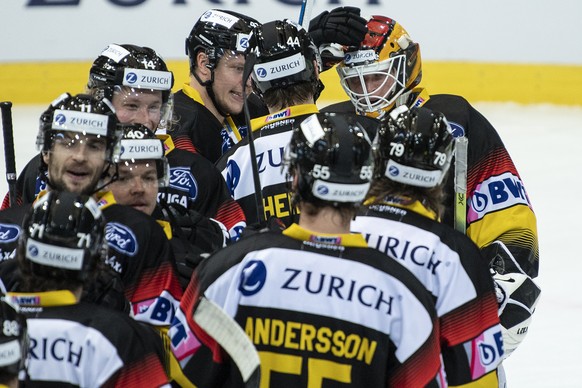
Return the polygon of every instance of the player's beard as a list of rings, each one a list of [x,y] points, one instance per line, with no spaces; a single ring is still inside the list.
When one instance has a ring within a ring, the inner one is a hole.
[[[54,179],[48,178],[48,185],[53,189],[59,191],[68,191],[84,195],[93,195],[96,190],[102,174],[95,174],[92,180],[85,185],[79,186],[68,187],[66,182],[62,178],[62,177]]]

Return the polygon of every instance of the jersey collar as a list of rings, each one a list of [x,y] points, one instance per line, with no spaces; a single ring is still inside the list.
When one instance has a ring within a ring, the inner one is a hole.
[[[20,306],[40,306],[44,307],[59,306],[72,305],[78,303],[78,302],[74,294],[68,290],[54,290],[56,291],[36,292],[31,293],[17,292],[8,292],[7,295],[10,300]]]
[[[417,201],[410,203],[405,203],[405,198],[401,197],[388,197],[383,200],[379,202],[376,202],[376,197],[371,197],[365,201],[364,206],[371,206],[377,204],[386,205],[414,212],[419,214],[432,220],[439,221],[437,214],[433,211],[424,206],[421,202]]]
[[[281,120],[299,116],[304,115],[319,113],[318,107],[314,104],[304,104],[290,107],[271,114],[267,115],[251,120],[251,125],[253,132],[261,128],[267,124],[273,123]]]
[[[367,247],[367,243],[362,235],[358,233],[338,234],[331,234],[312,232],[294,223],[282,232],[283,234],[294,239],[299,240],[331,245],[339,245],[347,247]]]

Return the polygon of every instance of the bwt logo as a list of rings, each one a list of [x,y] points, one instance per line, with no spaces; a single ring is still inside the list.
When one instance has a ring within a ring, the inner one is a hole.
[[[246,264],[242,271],[238,288],[244,296],[251,296],[259,292],[265,284],[267,272],[266,267],[263,262],[256,260],[252,260]]]
[[[265,78],[267,75],[267,70],[264,68],[261,67],[256,70],[257,77],[258,76],[260,78]]]
[[[400,174],[399,169],[395,166],[391,166],[388,168],[388,172],[390,176],[398,176]]]
[[[60,125],[64,125],[66,122],[66,118],[64,114],[60,113],[54,118],[54,120],[55,122]]]
[[[137,74],[131,72],[126,75],[126,81],[132,84],[136,82],[138,78]]]

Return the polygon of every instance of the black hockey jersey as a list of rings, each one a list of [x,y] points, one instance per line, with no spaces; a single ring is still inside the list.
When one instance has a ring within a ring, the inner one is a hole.
[[[247,127],[243,116],[235,117],[227,116],[222,123],[206,108],[198,92],[185,82],[182,89],[174,94],[174,115],[176,123],[175,129],[170,132],[177,148],[185,149],[192,152],[198,152],[214,163],[230,148],[247,136]],[[267,113],[265,108],[259,104],[257,98],[249,98],[251,117],[255,117]]]
[[[297,120],[301,120],[318,111],[316,106],[312,104],[291,107],[275,113],[255,119],[252,122],[256,159],[262,192],[264,219],[275,217],[280,219],[287,225],[293,223],[297,211],[291,207],[291,197],[283,169],[284,151],[290,141],[292,126]],[[249,225],[258,222],[257,207],[251,157],[247,139],[229,150],[216,164],[225,179],[231,195],[242,207]]]
[[[25,383],[27,387],[99,387],[103,386],[126,387],[169,387],[168,380],[164,367],[164,353],[161,338],[152,328],[135,321],[125,314],[90,304],[76,303],[74,295],[68,290],[33,293],[9,293],[8,298],[20,306],[21,310],[27,317],[28,334],[30,343],[27,371]]]
[[[119,274],[122,281],[125,295],[131,305],[132,313],[135,319],[156,326],[168,326],[171,322],[182,293],[169,243],[162,229],[154,219],[130,207],[116,204],[111,193],[105,193],[98,202],[106,220],[106,237],[108,244],[107,264]],[[10,208],[0,212],[0,254],[3,260],[9,260],[14,258],[23,219],[30,205],[25,205]]]
[[[433,296],[440,323],[440,334],[443,360],[449,385],[459,386],[467,384],[477,383],[481,386],[498,386],[495,370],[502,359],[503,354],[502,337],[498,314],[498,307],[488,266],[479,249],[468,237],[444,224],[437,222],[435,214],[417,202],[405,206],[397,197],[389,200],[360,208],[357,216],[351,226],[351,230],[363,234],[369,246],[379,250],[405,266],[419,279]]]
[[[244,213],[236,201],[232,199],[223,177],[215,165],[198,153],[176,148],[171,137],[165,134],[164,139],[164,145],[170,170],[169,186],[159,190],[158,197],[158,202],[176,203],[188,209],[194,210],[206,217],[212,218],[222,223],[227,229],[232,239],[237,240],[242,230],[246,225]]]
[[[469,104],[467,100],[460,96],[443,94],[429,96],[425,89],[416,88],[407,101],[407,106],[422,106],[443,113],[451,125],[454,136],[466,136],[468,140],[467,183],[467,235],[481,248],[500,240],[509,250],[523,271],[531,277],[537,277],[539,266],[539,256],[536,218],[524,184],[513,162],[498,133],[488,120]],[[454,226],[454,173],[449,173],[446,183],[447,203],[443,223]],[[354,111],[354,107],[349,101],[328,106],[322,111]],[[519,272],[506,267],[506,272]]]
[[[367,246],[361,234],[327,235],[314,234],[294,224],[283,232],[264,232],[251,235],[218,252],[200,265],[188,287],[170,332],[172,348],[186,375],[195,383],[204,373],[204,359],[222,360],[218,351],[210,355],[206,349],[211,340],[202,332],[192,316],[199,297],[203,295],[218,305],[242,327],[257,349],[261,360],[261,386],[284,387],[412,387],[445,385],[441,371],[437,318],[432,299],[421,284],[407,269]]]

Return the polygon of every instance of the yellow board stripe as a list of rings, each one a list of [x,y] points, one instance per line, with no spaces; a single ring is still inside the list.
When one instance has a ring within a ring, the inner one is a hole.
[[[568,65],[554,65],[445,62],[425,61],[423,65],[423,85],[432,94],[443,93],[458,94],[463,96],[471,102],[484,101],[512,101],[525,104],[536,103],[550,103],[562,105],[582,105],[582,101],[576,93],[582,89],[582,66]],[[86,84],[91,61],[74,62],[0,63],[0,100],[23,104],[49,103],[63,92],[79,93],[83,91]],[[322,80],[327,85],[318,103],[322,105],[347,99],[339,84],[335,69],[322,74]],[[166,61],[176,77],[174,90],[178,90],[184,82],[188,80],[188,62],[184,60]]]

